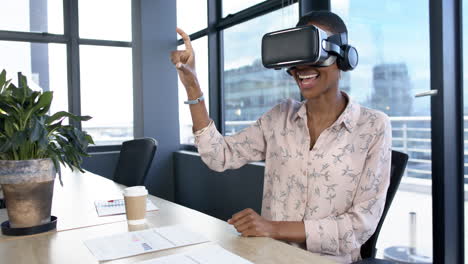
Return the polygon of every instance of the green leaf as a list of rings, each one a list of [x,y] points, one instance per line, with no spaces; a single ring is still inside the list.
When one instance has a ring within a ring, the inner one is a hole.
[[[49,135],[53,133],[53,132],[61,127],[62,127],[62,120],[60,121],[55,123],[51,125],[47,125],[47,129],[49,133]]]
[[[33,141],[37,141],[41,135],[42,134],[42,130],[45,129],[44,126],[41,126],[40,121],[39,119],[35,118],[31,120],[32,126],[30,137],[30,140]]]
[[[95,144],[94,141],[90,135],[85,132],[84,131],[85,135],[85,139],[89,142],[87,143],[92,144],[94,145]]]
[[[61,168],[59,162],[58,164],[58,160],[59,160],[57,156],[60,156],[53,152],[49,152],[51,153],[49,155],[52,160],[53,161],[56,172],[59,174],[59,180],[62,187],[63,185],[63,184],[61,172]]]
[[[51,116],[47,118],[46,123],[46,124],[50,124],[55,121],[62,118],[67,117],[75,121],[86,121],[92,118],[89,116],[78,116],[68,112],[64,111],[60,111]]]
[[[4,124],[5,128],[5,133],[8,137],[12,137],[14,135],[15,131],[12,120],[8,119],[6,119]]]
[[[37,91],[33,91],[29,97],[28,98],[26,103],[25,108],[30,108],[34,106],[34,103],[37,98],[41,95],[41,92]]]
[[[1,145],[0,143],[0,153],[4,153],[9,151],[12,147],[12,145],[11,141],[4,141],[4,143],[3,141]]]
[[[49,110],[53,96],[53,93],[49,91],[45,92],[43,92],[40,96],[37,103],[27,111],[25,116],[25,120],[28,120],[33,113],[37,115],[41,115],[45,114]]]
[[[0,119],[4,119],[9,118],[9,116],[5,114],[1,111],[1,108],[0,110]]]
[[[12,148],[16,149],[20,148],[22,144],[24,144],[27,140],[27,136],[25,132],[23,131],[17,131],[11,138]]]
[[[43,117],[38,117],[40,118],[35,118],[31,119],[31,123],[32,123],[30,131],[30,140],[34,142],[37,142],[38,152],[42,152],[46,151],[49,141],[50,140],[46,137],[48,136],[48,131],[44,123],[45,118]]]
[[[6,82],[6,72],[7,71],[3,70],[2,71],[0,74],[0,94]]]
[[[0,87],[0,94],[4,94],[7,93],[7,88],[9,87],[11,80],[11,79],[7,80],[6,80],[3,86],[4,87]]]
[[[43,115],[47,113],[50,108],[53,97],[53,92],[49,91],[45,92],[43,92],[43,93],[39,98],[38,102],[34,107],[34,108],[38,115]]]
[[[86,152],[87,146],[88,146],[88,142],[84,139],[84,133],[79,130],[73,127],[69,126],[65,126],[59,130],[60,134],[64,136],[66,139],[66,143],[63,143],[63,140],[61,139],[58,140],[59,144],[66,148],[69,146],[73,146],[76,152],[83,156],[89,156]]]
[[[21,103],[23,105],[27,98],[31,95],[33,91],[28,86],[26,77],[20,73],[19,74],[19,84],[21,91],[22,89],[23,97]]]
[[[16,88],[16,86],[12,83],[11,83],[7,86],[7,90],[8,94],[12,94],[14,88],[15,90]]]
[[[15,106],[10,104],[3,103],[1,100],[0,103],[0,110],[5,113],[14,118],[18,118],[20,113],[20,109]]]
[[[17,102],[22,105],[26,99],[25,88],[13,88],[12,90],[11,88],[12,95],[16,102]]]

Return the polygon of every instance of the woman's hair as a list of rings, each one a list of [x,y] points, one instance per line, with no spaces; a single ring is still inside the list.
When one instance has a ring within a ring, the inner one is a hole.
[[[333,12],[327,11],[312,11],[302,16],[296,26],[304,26],[310,23],[318,24],[323,26],[333,33],[347,33],[347,28],[345,24],[341,18]]]

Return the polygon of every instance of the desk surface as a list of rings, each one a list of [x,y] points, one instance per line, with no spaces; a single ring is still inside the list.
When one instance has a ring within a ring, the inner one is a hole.
[[[131,231],[135,228],[128,226],[124,215],[105,217],[98,217],[94,205],[94,200],[119,198],[123,186],[91,173],[76,173],[66,172],[64,176],[64,188],[56,184],[54,194],[53,214],[59,217],[58,232],[55,231],[27,237],[0,237],[0,258],[2,263],[99,263],[84,245],[83,241],[91,238]],[[196,211],[153,196],[148,196],[161,210],[148,212],[147,216],[148,224],[136,228],[139,229],[178,224],[182,224],[195,231],[204,235],[212,242],[156,252],[110,261],[105,263],[132,263],[157,257],[183,252],[215,243],[230,251],[255,263],[333,263],[332,261],[312,253],[269,238],[241,238],[232,226],[223,221]],[[7,217],[4,208],[0,212],[0,220],[4,221]]]

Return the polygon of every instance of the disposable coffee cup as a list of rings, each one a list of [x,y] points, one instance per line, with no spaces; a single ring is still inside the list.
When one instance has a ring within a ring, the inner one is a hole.
[[[131,187],[125,188],[123,193],[125,204],[127,220],[129,225],[140,225],[146,223],[145,217],[146,215],[146,203],[148,192],[145,186],[135,186]]]

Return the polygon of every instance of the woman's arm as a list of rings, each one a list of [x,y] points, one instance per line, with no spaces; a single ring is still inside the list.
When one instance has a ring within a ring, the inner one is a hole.
[[[257,161],[265,159],[264,155],[266,146],[260,119],[253,125],[234,135],[224,137],[219,133],[208,115],[204,101],[190,105],[191,116],[193,123],[193,130],[195,133],[195,142],[202,160],[212,169],[218,171],[223,171],[227,169],[231,169],[238,168],[251,161]],[[177,33],[183,38],[186,49],[181,51],[171,51],[171,61],[176,67],[179,77],[187,92],[188,100],[194,100],[200,97],[202,93],[196,76],[195,63],[195,55],[188,35],[177,27]]]
[[[391,131],[390,122],[387,117],[381,129],[381,135],[376,139],[369,152],[364,167],[364,174],[361,178],[356,196],[350,209],[343,214],[319,219],[299,221],[268,221],[251,209],[246,209],[234,215],[228,222],[234,226],[243,236],[264,236],[291,242],[306,243],[307,249],[313,252],[320,252],[333,255],[349,254],[354,249],[358,249],[373,234],[381,215],[384,205],[390,177],[391,141]]]
[[[171,61],[176,67],[180,80],[186,89],[188,100],[194,100],[203,95],[196,75],[195,58],[194,50],[193,50],[189,36],[184,31],[177,27],[176,31],[183,39],[186,49],[179,51],[179,50],[171,52]],[[205,127],[207,127],[210,121],[209,116],[204,101],[198,102],[200,103],[190,105],[190,109],[193,123],[193,131],[197,131]]]
[[[306,240],[306,235],[304,222],[300,221],[271,221],[267,220],[262,217],[252,209],[249,208],[234,214],[232,218],[228,220],[228,223],[233,225],[239,233],[246,237],[255,237],[262,236],[269,237],[280,240],[300,243],[304,243]]]

